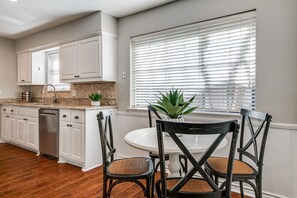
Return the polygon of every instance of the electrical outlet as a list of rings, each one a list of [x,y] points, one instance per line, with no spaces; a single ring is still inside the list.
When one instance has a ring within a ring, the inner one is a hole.
[[[122,78],[125,79],[127,78],[127,72],[125,70],[122,74]]]

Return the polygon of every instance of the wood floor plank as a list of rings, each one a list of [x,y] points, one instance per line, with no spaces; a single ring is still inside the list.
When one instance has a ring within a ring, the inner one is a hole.
[[[3,198],[102,198],[102,167],[99,167],[87,172],[81,171],[81,168],[68,164],[60,164],[55,160],[47,158],[43,156],[35,156],[37,154],[15,146],[7,144],[0,144],[0,197]],[[140,198],[144,197],[141,189],[136,184],[130,183],[123,183],[114,187],[112,191],[111,198]],[[233,194],[233,197],[239,198],[238,194]]]

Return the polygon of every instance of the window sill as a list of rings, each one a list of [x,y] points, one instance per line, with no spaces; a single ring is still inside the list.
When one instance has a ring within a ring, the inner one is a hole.
[[[197,112],[192,112],[192,113],[185,116],[187,119],[188,117],[190,121],[191,120],[197,118],[204,118],[208,120],[208,118],[220,118],[220,120],[223,119],[227,118],[230,119],[237,119],[241,118],[241,117],[240,113],[233,113],[217,112],[213,112],[195,111]],[[128,108],[126,109],[127,111],[132,113],[134,112],[136,113],[147,112],[147,108],[143,107],[138,107],[140,108]]]

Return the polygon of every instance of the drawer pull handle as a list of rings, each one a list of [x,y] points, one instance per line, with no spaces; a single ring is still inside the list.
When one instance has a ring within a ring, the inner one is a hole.
[[[71,123],[69,126],[72,127]]]
[[[25,121],[29,119],[25,118],[23,118],[24,121],[25,119]]]
[[[6,115],[7,118],[10,116]]]
[[[67,124],[67,127],[69,127],[69,124]]]
[[[68,116],[64,115],[61,117],[65,118]]]
[[[77,116],[75,116],[75,119],[79,119],[79,117]]]
[[[13,110],[10,111],[13,112]]]

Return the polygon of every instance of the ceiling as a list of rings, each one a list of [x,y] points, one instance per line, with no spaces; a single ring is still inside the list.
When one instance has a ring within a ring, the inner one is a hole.
[[[86,15],[99,10],[109,14],[117,18],[123,17],[171,2],[176,0],[18,0],[18,2],[13,2],[9,0],[0,0],[0,37],[4,37],[13,39],[17,39],[33,33],[47,29]]]

